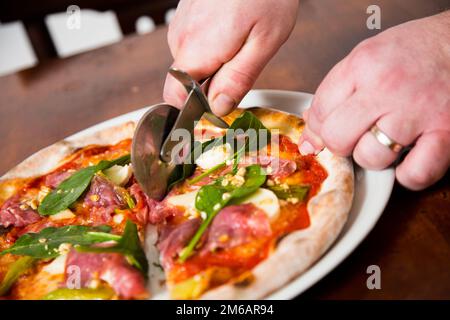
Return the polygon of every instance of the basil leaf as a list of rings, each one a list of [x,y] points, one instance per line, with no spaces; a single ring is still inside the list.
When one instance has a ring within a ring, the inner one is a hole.
[[[244,131],[250,128],[256,129],[265,128],[263,124],[261,122],[252,112],[248,111],[243,111],[239,117],[237,117],[229,127],[229,129],[237,130],[238,129],[243,129]]]
[[[205,212],[207,214],[207,218],[202,223],[197,231],[189,243],[187,247],[185,247],[180,255],[179,260],[183,262],[191,256],[197,244],[209,225],[220,210],[226,206],[231,200],[246,196],[256,191],[266,180],[266,172],[258,165],[252,165],[246,168],[246,172],[244,176],[245,181],[243,185],[238,187],[231,184],[223,186],[222,182],[224,178],[222,177],[216,180],[213,184],[202,186],[197,194],[195,205],[197,210]],[[228,196],[223,196],[226,192]]]
[[[74,248],[80,252],[110,253],[120,253],[126,256],[131,265],[132,265],[139,269],[146,277],[148,270],[148,262],[146,258],[145,254],[142,248],[140,240],[138,234],[137,227],[131,220],[127,220],[124,232],[120,239],[119,239],[115,245],[109,247],[87,246],[82,245]]]
[[[271,138],[270,132],[254,114],[248,111],[244,111],[239,117],[235,119],[228,129],[223,137],[216,138],[202,143],[196,141],[190,153],[186,158],[186,159],[190,160],[186,163],[178,165],[169,178],[168,189],[170,190],[173,186],[191,176],[195,169],[196,168],[195,161],[198,156],[206,150],[226,143],[229,143],[235,147],[233,170],[236,174],[238,163],[245,152],[254,151],[264,147],[266,145],[263,140],[259,140],[261,130],[266,130],[267,134],[266,144]],[[245,134],[249,129],[253,129],[257,135],[250,135],[243,145],[237,142],[237,140],[234,134],[229,134],[230,130],[236,131],[237,130],[242,130]],[[200,181],[204,176],[193,178],[190,184]],[[225,164],[225,162],[215,167],[215,170],[222,168]],[[234,141],[229,141],[231,139]]]
[[[232,199],[244,197],[254,192],[261,186],[265,183],[267,174],[265,170],[259,165],[256,164],[246,167],[246,172],[244,176],[245,181],[243,185],[239,187],[235,187],[230,184],[225,187],[230,192]]]
[[[269,131],[258,118],[252,113],[248,111],[245,111],[231,124],[229,130],[243,130],[246,134],[251,129],[255,131],[256,135],[247,135],[247,139],[244,145],[246,151],[255,151],[260,149],[264,147],[270,141],[271,137],[270,129]],[[266,134],[266,139],[261,140],[261,131]]]
[[[34,265],[35,259],[31,257],[21,257],[9,266],[8,270],[1,283],[0,284],[0,296],[7,294],[10,289],[20,276]]]
[[[73,245],[76,250],[86,252],[112,252],[124,254],[132,265],[134,265],[146,274],[148,269],[148,263],[144,252],[141,245],[136,226],[133,222],[127,221],[123,235],[121,236],[103,232],[111,229],[107,226],[102,226],[94,228],[83,226],[66,226],[58,228],[52,227],[46,228],[38,233],[29,233],[22,236],[16,241],[14,245],[0,253],[0,255],[8,253],[27,256],[40,259],[55,258],[60,255],[59,246],[66,243]],[[111,247],[93,247],[94,244],[107,242],[114,241],[117,243]]]
[[[112,229],[110,226],[106,225],[102,225],[94,227],[92,229],[99,232],[110,233]]]
[[[197,176],[189,180],[188,181],[189,184],[194,184],[206,177],[210,175],[214,172],[226,166],[226,162],[223,162],[203,172]]]
[[[1,252],[0,255],[8,253],[33,257],[42,259],[49,258],[54,258],[60,255],[59,248],[60,244],[67,243],[73,245],[90,245],[96,243],[110,241],[118,241],[121,237],[109,233],[101,232],[106,229],[103,226],[100,230],[97,228],[92,228],[85,226],[80,226],[72,225],[58,228],[52,227],[45,228],[38,233],[28,233],[22,236],[9,248]]]
[[[303,201],[306,197],[311,187],[306,185],[302,186],[293,185],[295,186],[289,186],[286,188],[282,186],[277,185],[275,186],[268,186],[267,188],[275,193],[278,198],[286,200],[287,199],[298,199],[299,201]]]
[[[266,146],[271,138],[270,130],[265,127],[259,119],[250,112],[246,111],[238,118],[234,121],[230,127],[230,129],[238,130],[239,129],[245,130],[247,134],[246,139],[243,146],[236,152],[234,157],[233,172],[237,172],[238,165],[241,158],[245,152],[250,152],[258,150]],[[256,135],[248,134],[248,129],[253,129]],[[260,139],[262,134],[266,133],[266,139]]]
[[[236,174],[238,169],[238,167],[240,160],[244,154],[245,152],[245,146],[244,146],[236,152],[234,156],[234,158],[232,170],[233,174]]]
[[[44,215],[52,215],[66,209],[74,203],[84,192],[88,187],[94,175],[99,171],[105,170],[115,165],[124,165],[130,163],[130,155],[126,155],[124,156],[112,161],[102,160],[96,165],[84,168],[76,172],[64,181],[55,189],[46,196],[38,207],[39,214]]]
[[[221,186],[213,185],[207,185],[202,187],[201,187],[196,196],[195,206],[197,210],[201,212],[205,212],[209,215],[213,215],[216,212],[220,211],[226,204],[228,200],[223,200],[223,194],[229,191]]]
[[[233,163],[232,172],[236,174],[240,160],[246,152],[256,151],[266,146],[271,138],[271,133],[255,115],[248,111],[244,111],[239,117],[235,119],[228,129],[223,137],[210,140],[203,143],[198,143],[193,149],[190,156],[191,164],[188,174],[184,175],[177,174],[177,178],[175,182],[170,184],[171,187],[178,182],[183,180],[192,174],[195,168],[195,158],[192,153],[198,157],[203,152],[208,148],[212,148],[223,144],[228,143],[234,147]],[[226,165],[226,160],[224,162],[218,165],[204,173],[192,179],[189,183],[193,184],[199,181],[204,177],[221,168]],[[243,143],[238,140],[235,134],[237,130],[241,131],[246,137]],[[266,132],[266,139],[260,140],[261,136]],[[253,132],[248,131],[253,129]]]

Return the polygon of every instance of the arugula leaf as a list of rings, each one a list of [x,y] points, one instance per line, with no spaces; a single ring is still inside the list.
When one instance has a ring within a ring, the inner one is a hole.
[[[148,267],[148,262],[146,258],[145,254],[142,248],[137,229],[136,225],[130,220],[127,220],[123,235],[120,238],[115,245],[109,247],[89,246],[85,246],[83,245],[75,247],[76,250],[80,252],[110,253],[120,253],[126,256],[130,264],[138,268],[145,275],[147,275]]]
[[[258,165],[252,165],[246,168],[246,172],[244,176],[245,181],[243,185],[238,187],[231,184],[224,186],[222,185],[223,177],[216,180],[213,184],[202,186],[197,193],[195,205],[196,209],[207,214],[206,218],[202,223],[197,231],[189,243],[183,250],[179,258],[180,262],[183,262],[190,257],[205,231],[219,211],[227,205],[232,200],[246,196],[256,191],[266,180],[266,172]],[[228,194],[228,196],[224,196],[224,194]]]
[[[21,275],[33,266],[36,260],[35,258],[29,257],[21,257],[9,266],[8,270],[1,283],[0,284],[0,296],[7,294],[11,287]]]
[[[71,225],[57,228],[55,227],[49,227],[42,230],[38,233],[28,233],[22,236],[9,248],[1,252],[0,255],[8,253],[42,259],[49,258],[54,258],[60,255],[60,253],[58,249],[61,244],[66,243],[74,245],[90,245],[96,243],[108,241],[117,241],[121,238],[120,236],[104,232],[106,227],[93,228],[84,226]]]
[[[84,168],[76,172],[64,181],[55,189],[46,196],[38,207],[38,212],[42,215],[52,215],[66,209],[74,203],[84,192],[88,187],[94,175],[98,172],[109,168],[115,165],[124,165],[130,163],[130,155],[126,155],[124,156],[112,161],[102,160],[96,165]]]
[[[287,188],[277,185],[275,186],[268,186],[267,188],[274,192],[279,199],[283,199],[285,200],[291,198],[295,198],[299,200],[299,201],[303,201],[306,197],[310,189],[310,186],[306,185],[300,186],[297,185],[289,186]]]

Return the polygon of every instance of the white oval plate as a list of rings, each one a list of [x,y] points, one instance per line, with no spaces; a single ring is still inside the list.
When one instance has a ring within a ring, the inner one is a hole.
[[[330,272],[350,254],[370,232],[380,217],[388,201],[394,184],[395,176],[393,169],[388,169],[381,171],[371,171],[355,167],[355,193],[353,205],[347,222],[342,232],[334,244],[317,262],[301,275],[282,288],[270,295],[267,299],[292,299],[310,287]],[[261,106],[267,106],[295,114],[301,115],[304,110],[310,106],[313,95],[307,93],[276,90],[251,90],[241,102],[242,107]],[[144,108],[120,116],[93,126],[67,138],[67,140],[78,138],[102,129],[121,124],[128,121],[138,121],[148,108]]]

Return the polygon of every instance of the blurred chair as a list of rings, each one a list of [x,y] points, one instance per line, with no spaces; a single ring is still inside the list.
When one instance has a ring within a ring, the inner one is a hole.
[[[139,25],[138,18],[143,17],[149,17],[152,19],[141,19],[141,27],[143,31],[151,29],[151,20],[156,25],[165,23],[166,15],[169,10],[175,8],[179,0],[79,0],[75,1],[71,0],[42,0],[38,1],[28,0],[2,0],[0,3],[0,21],[4,23],[20,20],[24,26],[38,60],[41,62],[58,56],[55,44],[49,31],[47,25],[52,23],[51,19],[47,19],[46,25],[46,17],[55,13],[66,13],[68,7],[74,4],[82,9],[89,9],[101,12],[110,11],[114,12],[123,34],[128,34],[136,32],[136,26]],[[65,53],[60,56],[66,56]]]
[[[50,14],[45,17],[45,22],[56,50],[59,57],[63,58],[104,46],[118,42],[124,37],[120,27],[117,16],[113,11],[100,12],[95,10],[87,9],[81,9],[77,7],[72,7],[66,12]]]
[[[0,24],[0,76],[6,75],[12,73],[31,67],[37,64],[38,62],[23,25],[20,21],[4,24]]]

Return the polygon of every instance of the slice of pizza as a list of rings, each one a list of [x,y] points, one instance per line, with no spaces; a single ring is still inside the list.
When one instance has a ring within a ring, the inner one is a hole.
[[[204,149],[199,155],[193,155],[197,167],[191,177],[182,177],[174,184],[166,198],[160,202],[152,202],[149,221],[157,225],[158,240],[157,246],[160,251],[160,261],[165,273],[170,296],[177,299],[205,298],[210,299],[252,299],[265,297],[303,272],[323,254],[336,238],[344,225],[352,202],[353,192],[353,170],[350,160],[332,155],[327,149],[317,155],[301,156],[296,145],[305,123],[298,117],[270,109],[253,108],[244,110],[239,109],[224,118],[231,127],[227,130],[216,128],[204,119],[195,128]]]

